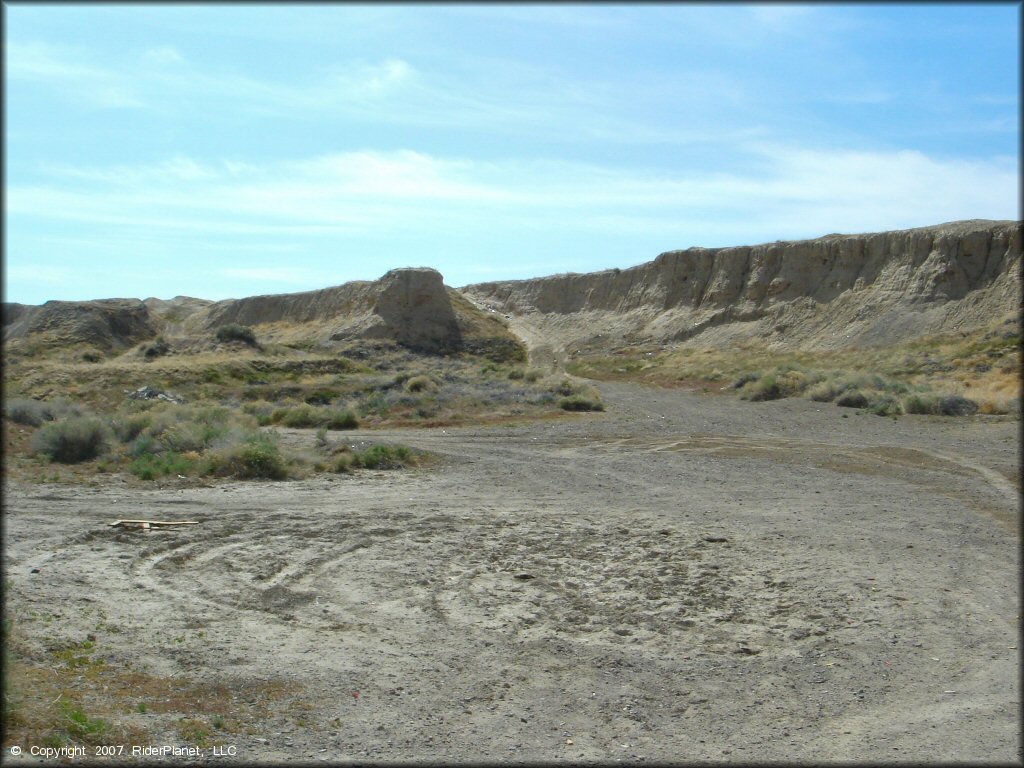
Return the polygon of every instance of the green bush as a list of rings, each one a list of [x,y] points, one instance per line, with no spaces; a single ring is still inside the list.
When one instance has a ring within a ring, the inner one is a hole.
[[[40,428],[32,437],[32,447],[35,452],[49,456],[52,460],[62,463],[76,463],[92,459],[101,454],[108,442],[108,429],[98,418],[84,416],[70,418],[62,421],[50,423]]]
[[[524,379],[529,383],[534,383],[539,380],[542,376],[541,372],[535,369],[528,369],[524,375]]]
[[[234,323],[231,323],[218,328],[216,332],[216,337],[220,342],[236,341],[240,341],[252,346],[257,346],[257,341],[254,331],[250,327]]]
[[[287,463],[281,454],[275,436],[257,433],[249,436],[241,443],[208,454],[204,473],[219,476],[229,476],[245,479],[285,479],[288,474]]]
[[[128,454],[136,458],[149,455],[149,456],[162,453],[165,449],[162,443],[156,438],[149,434],[143,434],[139,435],[128,444]]]
[[[401,468],[412,462],[412,452],[408,447],[397,445],[376,445],[354,455],[353,465],[369,469],[390,469]]]
[[[519,380],[524,379],[526,374],[524,370],[519,368],[515,368],[510,370],[508,374],[508,379],[513,380]]]
[[[357,429],[359,426],[359,421],[356,415],[352,411],[345,409],[331,411],[326,414],[326,420],[324,424],[328,429],[335,430],[340,430]]]
[[[128,468],[131,473],[144,480],[151,480],[157,477],[173,474],[182,475],[188,474],[193,469],[193,462],[174,452],[168,452],[162,455],[157,456],[150,454],[141,456],[130,464]]]
[[[559,407],[567,411],[605,411],[605,406],[600,400],[588,398],[581,395],[574,395],[560,399]]]

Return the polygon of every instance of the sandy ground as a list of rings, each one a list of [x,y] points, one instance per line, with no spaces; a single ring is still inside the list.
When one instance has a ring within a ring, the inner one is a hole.
[[[525,426],[345,433],[346,440],[392,440],[435,451],[443,460],[433,468],[276,483],[263,482],[131,491],[115,482],[104,487],[8,486],[5,495],[6,609],[33,638],[82,640],[91,631],[110,661],[127,660],[139,669],[213,682],[288,680],[297,687],[255,734],[228,737],[240,761],[510,761],[1020,761],[1018,422],[904,416],[897,421],[803,400],[750,403],[728,397],[600,383],[609,412]],[[133,517],[202,521],[192,528],[144,533],[116,532],[106,523]],[[311,445],[313,432],[290,431],[286,439]],[[143,726],[157,728],[157,715],[135,715]],[[154,743],[180,743],[157,732]]]

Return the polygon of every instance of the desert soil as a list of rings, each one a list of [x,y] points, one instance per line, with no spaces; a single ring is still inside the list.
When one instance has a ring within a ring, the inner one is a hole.
[[[296,687],[254,732],[226,735],[241,761],[768,761],[1020,761],[1018,422],[993,418],[878,417],[801,399],[756,403],[684,391],[599,383],[608,411],[521,426],[342,433],[335,440],[397,442],[434,451],[442,460],[434,467],[285,482],[246,482],[133,490],[116,481],[97,487],[7,485],[5,496],[6,609],[37,642],[97,636],[96,647],[108,662],[209,683],[290,682]],[[148,533],[117,531],[107,525],[118,518],[198,520],[199,526]],[[181,744],[155,714],[134,714],[158,744]],[[286,439],[311,446],[312,431],[286,431]]]

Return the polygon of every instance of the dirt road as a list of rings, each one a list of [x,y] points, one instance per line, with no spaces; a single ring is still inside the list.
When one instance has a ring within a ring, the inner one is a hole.
[[[80,640],[93,631],[99,651],[141,669],[215,683],[284,679],[298,686],[253,733],[224,736],[242,762],[290,760],[599,761],[1020,761],[1018,422],[980,419],[884,418],[802,400],[752,403],[724,397],[601,383],[608,412],[527,426],[346,433],[347,440],[392,440],[434,451],[443,461],[431,469],[276,483],[247,483],[128,492],[118,484],[82,489],[58,486],[9,487],[5,493],[7,609],[31,638]],[[198,520],[201,525],[173,531],[113,533],[107,522],[132,517]],[[312,432],[291,431],[286,439],[311,445]],[[162,727],[156,715],[134,714],[149,729]]]

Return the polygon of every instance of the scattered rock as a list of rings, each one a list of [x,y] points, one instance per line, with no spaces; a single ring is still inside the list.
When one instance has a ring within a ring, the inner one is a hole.
[[[183,404],[187,401],[181,397],[150,386],[143,386],[136,390],[127,394],[129,398],[135,400],[161,400],[178,404]]]

